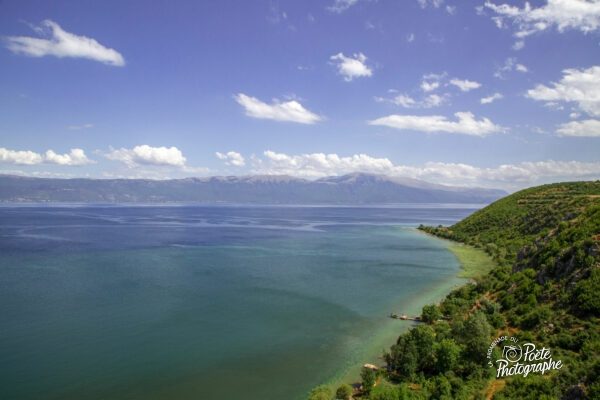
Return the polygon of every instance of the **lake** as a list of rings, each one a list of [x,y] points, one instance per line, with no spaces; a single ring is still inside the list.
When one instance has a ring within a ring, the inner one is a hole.
[[[382,349],[409,324],[387,318],[390,312],[417,311],[429,294],[448,291],[449,283],[455,284],[459,264],[444,242],[414,230],[417,224],[451,224],[474,212],[478,205],[409,205],[382,207],[201,206],[195,205],[162,206],[38,205],[0,207],[0,399],[302,399],[310,388],[344,375],[348,369],[365,362],[378,362],[373,353]]]

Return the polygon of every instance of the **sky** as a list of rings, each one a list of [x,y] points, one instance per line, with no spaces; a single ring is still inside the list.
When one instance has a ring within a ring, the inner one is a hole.
[[[309,179],[360,172],[416,178],[440,184],[502,188],[510,191],[547,182],[600,178],[600,0],[548,0],[527,2],[503,0],[345,0],[101,1],[52,1],[0,0],[0,173],[44,177],[137,178],[161,179],[219,175],[290,175]]]

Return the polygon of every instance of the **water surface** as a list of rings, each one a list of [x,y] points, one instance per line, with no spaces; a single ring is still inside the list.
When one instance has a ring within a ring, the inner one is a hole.
[[[381,329],[394,329],[399,322],[385,317],[455,276],[459,265],[444,243],[414,231],[415,224],[450,224],[473,212],[475,207],[414,205],[374,208],[361,207],[105,206],[57,206],[0,207],[0,399],[16,399],[299,399],[312,387],[342,372],[342,368],[361,362],[365,348]]]

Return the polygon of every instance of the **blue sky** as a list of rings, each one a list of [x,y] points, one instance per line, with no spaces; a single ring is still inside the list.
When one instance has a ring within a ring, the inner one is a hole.
[[[0,172],[35,176],[161,178],[215,175],[282,174],[313,178],[359,171],[411,177],[439,183],[514,189],[548,181],[600,178],[600,0],[548,0],[531,2],[427,0],[227,1],[104,1],[6,1],[0,2]]]

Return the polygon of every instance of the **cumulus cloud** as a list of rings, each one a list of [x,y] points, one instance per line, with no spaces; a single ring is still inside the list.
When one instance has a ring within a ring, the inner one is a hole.
[[[555,27],[560,33],[569,30],[577,30],[584,33],[589,33],[597,30],[600,26],[600,1],[596,0],[548,0],[546,4],[533,9],[527,1],[523,8],[507,4],[498,5],[490,1],[485,2],[485,7],[489,9],[496,14],[493,18],[497,26],[501,28],[505,26],[506,20],[511,21],[515,29],[514,36],[521,39],[536,33],[546,31]]]
[[[480,103],[483,104],[489,104],[495,101],[503,98],[503,95],[500,93],[495,93],[491,95],[480,99]]]
[[[43,162],[43,156],[40,154],[29,150],[23,151],[19,151],[11,150],[4,148],[0,148],[0,160],[4,163],[16,164],[21,165],[30,165],[39,164]]]
[[[587,69],[568,69],[564,70],[562,79],[558,82],[553,82],[548,86],[539,84],[533,89],[528,90],[526,96],[535,100],[553,103],[560,102],[570,102],[575,103],[581,111],[593,116],[600,116],[600,66],[594,66]]]
[[[50,20],[44,20],[39,27],[34,27],[35,31],[43,38],[36,37],[18,36],[9,36],[5,38],[5,42],[8,49],[14,53],[34,57],[54,56],[61,58],[67,57],[72,58],[82,58],[96,61],[113,66],[124,66],[125,62],[124,58],[120,53],[113,49],[104,46],[94,39],[83,36],[79,36],[65,31],[55,22]]]
[[[245,160],[243,156],[239,153],[234,151],[230,151],[226,153],[217,152],[215,153],[216,157],[225,162],[226,166],[227,165],[238,167],[241,167],[245,165]]]
[[[600,177],[600,162],[560,161],[551,160],[534,162],[524,162],[513,164],[504,164],[494,167],[484,168],[462,163],[427,162],[421,165],[409,165],[395,164],[389,158],[376,157],[365,154],[357,154],[346,156],[341,156],[335,153],[313,153],[292,155],[268,150],[263,153],[264,158],[255,163],[253,172],[261,174],[298,176],[308,178],[317,178],[359,172],[417,179],[444,184],[513,188],[549,181],[569,179],[595,179]]]
[[[345,81],[351,81],[356,78],[363,77],[368,77],[372,76],[372,69],[366,64],[367,58],[363,53],[356,53],[349,57],[346,56],[341,52],[330,57],[330,60],[337,66],[338,74],[343,77]]]
[[[600,120],[588,119],[589,120],[575,121],[570,122],[563,124],[561,124],[557,130],[557,133],[561,136],[591,137],[600,137]]]
[[[341,13],[345,11],[354,5],[358,3],[358,0],[334,0],[333,4],[327,7],[327,11],[328,10],[335,13]]]
[[[108,159],[121,162],[131,168],[141,165],[161,166],[180,167],[185,167],[186,159],[177,147],[152,147],[148,145],[139,145],[131,149],[123,148],[117,149],[113,149],[105,155]]]
[[[4,148],[0,148],[0,162],[5,163],[21,165],[35,165],[44,163],[51,164],[55,164],[69,166],[79,166],[94,163],[85,154],[84,150],[77,148],[71,149],[69,153],[62,154],[58,154],[52,150],[47,150],[44,155],[30,150],[20,151],[12,150]]]
[[[476,89],[480,88],[481,84],[477,82],[473,81],[466,80],[462,80],[455,78],[451,80],[450,79],[450,84],[455,86],[459,88],[461,91],[466,92]]]
[[[84,165],[93,163],[93,161],[88,158],[83,150],[78,148],[70,149],[70,152],[65,154],[58,154],[51,150],[47,150],[44,158],[47,163],[51,163],[60,165],[75,166]]]
[[[304,124],[313,124],[322,120],[320,116],[306,109],[302,104],[295,100],[291,100],[283,102],[276,100],[270,104],[263,102],[260,100],[242,93],[239,93],[233,97],[245,110],[246,115],[254,118],[293,122]]]
[[[391,115],[373,120],[368,122],[371,125],[384,126],[401,130],[409,130],[429,133],[440,132],[478,136],[482,137],[490,134],[504,131],[504,128],[495,124],[487,118],[477,120],[471,112],[455,112],[456,121],[448,120],[445,116],[435,115],[426,116],[408,115]]]

